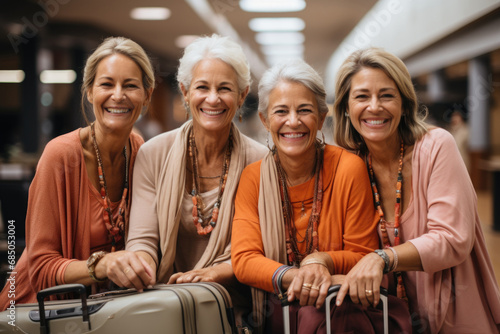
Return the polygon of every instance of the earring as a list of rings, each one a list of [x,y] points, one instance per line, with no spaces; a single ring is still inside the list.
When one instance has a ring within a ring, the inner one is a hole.
[[[346,110],[345,113],[345,117],[347,117],[348,119],[349,115],[347,111]]]
[[[269,150],[272,151],[272,149],[269,144],[269,136],[270,132],[268,130],[266,137],[266,145]]]
[[[240,109],[239,116],[239,122],[242,123],[243,117],[243,112],[240,108],[239,106],[238,109]]]
[[[323,132],[321,131],[323,130],[317,130],[321,133],[322,137],[322,141],[320,143],[322,146],[325,145],[326,141],[325,143],[325,137]]]

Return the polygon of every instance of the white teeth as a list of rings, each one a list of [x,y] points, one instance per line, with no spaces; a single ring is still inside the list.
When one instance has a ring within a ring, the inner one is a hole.
[[[384,123],[386,121],[384,120],[365,120],[365,122],[373,125],[380,125]]]
[[[287,134],[289,133],[285,134],[282,135],[286,138],[299,138],[304,136],[304,134],[298,133]]]
[[[119,114],[126,113],[130,110],[128,109],[119,109],[111,108],[107,108],[107,111],[113,114]]]
[[[201,108],[202,112],[203,112],[209,115],[217,115],[222,114],[225,110],[226,109],[220,110],[211,111],[202,109]]]

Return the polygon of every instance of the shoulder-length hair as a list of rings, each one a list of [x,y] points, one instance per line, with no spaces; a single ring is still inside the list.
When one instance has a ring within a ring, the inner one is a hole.
[[[427,131],[427,126],[424,121],[427,115],[427,111],[425,107],[419,110],[419,105],[409,72],[403,62],[396,56],[380,48],[367,48],[369,49],[359,50],[354,52],[344,61],[339,70],[336,77],[334,110],[335,122],[335,130],[334,137],[337,144],[342,147],[354,151],[359,151],[363,154],[366,153],[366,147],[362,137],[353,126],[347,116],[349,95],[353,76],[364,68],[373,68],[382,70],[388,77],[394,81],[402,97],[402,117],[398,127],[398,132],[405,145],[412,145],[424,135]]]

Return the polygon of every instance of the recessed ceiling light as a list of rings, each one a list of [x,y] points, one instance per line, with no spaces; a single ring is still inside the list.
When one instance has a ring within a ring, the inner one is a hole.
[[[305,38],[303,34],[298,32],[262,32],[256,34],[255,38],[258,43],[262,45],[282,45],[297,44],[301,44],[304,42]]]
[[[240,8],[245,11],[252,12],[295,12],[303,10],[306,6],[305,0],[240,0]]]
[[[0,70],[0,83],[20,83],[24,81],[25,75],[24,71],[20,70]]]
[[[267,64],[271,67],[278,63],[283,62],[290,59],[296,59],[298,58],[303,59],[303,56],[301,55],[276,55],[274,56],[266,56],[266,60]]]
[[[73,70],[45,70],[41,72],[40,76],[40,80],[42,83],[49,84],[64,84],[73,83],[76,79],[76,72]]]
[[[130,13],[131,18],[138,20],[165,20],[169,18],[171,14],[170,9],[163,7],[138,7],[133,9]]]
[[[264,45],[260,48],[263,54],[271,56],[276,55],[290,55],[294,56],[296,55],[300,56],[304,53],[304,48],[303,44],[297,44],[293,45]]]
[[[195,40],[201,36],[195,35],[181,35],[183,36],[178,36],[175,41],[176,46],[182,49],[183,49],[193,42]]]
[[[305,23],[302,19],[290,17],[291,18],[254,18],[249,21],[249,25],[250,29],[257,32],[270,31],[302,31],[305,27]]]

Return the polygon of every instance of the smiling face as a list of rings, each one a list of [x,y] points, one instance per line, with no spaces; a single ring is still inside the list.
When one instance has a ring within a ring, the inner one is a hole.
[[[145,91],[142,81],[142,72],[138,65],[127,56],[120,54],[114,54],[101,60],[97,67],[96,75],[92,86],[87,93],[87,99],[93,105],[93,109],[96,119],[96,127],[106,132],[119,130],[130,131],[141,113],[144,106],[148,104],[152,89],[149,92]]]
[[[375,144],[390,141],[399,141],[398,128],[402,115],[402,97],[394,81],[390,78],[380,69],[365,67],[352,77],[351,86],[348,99],[348,111],[351,123],[358,132],[364,139],[367,145]]]
[[[230,125],[238,107],[242,105],[248,92],[248,88],[241,93],[238,87],[237,75],[232,67],[223,61],[218,59],[206,59],[201,61],[193,68],[191,84],[187,89],[181,83],[181,89],[185,100],[188,105],[193,117],[193,126],[208,131],[219,131],[223,129],[229,129]]]
[[[272,138],[280,155],[295,159],[309,159],[315,155],[315,143],[317,131],[321,129],[326,115],[320,115],[318,109],[316,98],[313,92],[302,84],[296,82],[282,81],[271,91],[269,98],[269,105],[267,111],[267,118],[259,114],[263,123],[267,130],[271,132]]]

